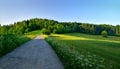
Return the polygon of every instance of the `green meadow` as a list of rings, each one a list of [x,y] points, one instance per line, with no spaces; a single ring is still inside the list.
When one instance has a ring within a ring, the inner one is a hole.
[[[27,37],[31,39],[35,38],[37,36],[42,34],[42,31],[40,30],[34,30],[36,31],[32,31],[24,34],[23,36]]]
[[[53,48],[57,54],[58,55],[65,66],[65,69],[119,69],[120,67],[120,37],[110,36],[109,36],[106,38],[105,38],[100,35],[92,35],[77,33],[71,33],[67,34],[52,34],[45,39],[48,41],[48,42]]]
[[[68,33],[64,34],[60,34],[42,35],[45,39],[52,47],[60,59],[63,63],[65,67],[65,69],[119,69],[120,67],[120,57],[119,59],[120,53],[120,37],[112,36],[108,36],[107,38],[103,37],[100,35],[93,35],[78,33]],[[28,41],[31,39],[35,38],[37,36],[42,34],[42,32],[41,30],[37,30],[35,31],[31,31],[33,32],[26,33],[23,35],[1,35],[0,38],[1,41],[0,42],[1,43],[0,50],[0,56],[2,56],[11,51],[15,49],[15,48]],[[7,45],[6,43],[7,41]],[[10,45],[12,46],[9,46]]]

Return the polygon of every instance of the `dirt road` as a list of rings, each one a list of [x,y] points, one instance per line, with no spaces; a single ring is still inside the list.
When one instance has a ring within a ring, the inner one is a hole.
[[[34,39],[24,44],[17,48],[12,52],[6,55],[0,59],[0,69],[64,69],[64,68],[61,62],[53,50],[44,39],[40,36],[39,36]]]

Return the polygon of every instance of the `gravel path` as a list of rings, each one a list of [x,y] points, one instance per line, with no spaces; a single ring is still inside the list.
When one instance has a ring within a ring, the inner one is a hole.
[[[17,48],[12,52],[6,55],[0,59],[0,69],[64,69],[64,68],[61,62],[53,50],[44,39],[40,36],[39,36],[34,39],[24,44]]]

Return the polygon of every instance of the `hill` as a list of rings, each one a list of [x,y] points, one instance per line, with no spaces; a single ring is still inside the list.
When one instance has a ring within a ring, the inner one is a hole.
[[[103,30],[107,31],[108,35],[120,35],[120,25],[115,26],[103,24],[104,25],[98,25],[85,23],[75,22],[60,22],[53,20],[45,19],[33,18],[35,19],[26,20],[19,22],[13,23],[15,24],[8,25],[0,26],[0,34],[18,34],[18,35],[30,32],[30,31],[39,30],[43,29],[44,28],[48,30],[52,33],[59,33],[57,34],[66,33],[70,33],[77,32],[89,34],[100,35],[102,31],[105,31]]]

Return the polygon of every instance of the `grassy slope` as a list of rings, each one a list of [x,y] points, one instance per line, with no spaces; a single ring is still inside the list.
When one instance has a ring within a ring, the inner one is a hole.
[[[15,48],[28,41],[41,34],[41,30],[38,30],[34,31],[27,33],[24,35],[1,35],[0,38],[0,56],[2,56],[10,52],[15,49]]]
[[[32,31],[28,33],[25,33],[24,37],[25,36],[32,39],[36,37],[37,36],[42,34],[41,30],[34,30],[36,31]]]
[[[73,50],[77,51],[81,53],[85,53],[84,54],[88,52],[93,53],[91,54],[96,54],[98,56],[102,57],[107,60],[116,65],[120,67],[120,57],[119,59],[120,53],[120,37],[109,36],[108,38],[104,38],[100,36],[96,35],[90,35],[78,33],[72,33],[68,34],[63,34],[57,35],[59,34],[55,34],[51,35],[55,37],[49,37],[46,39],[52,38],[54,40],[58,41],[60,43],[67,44],[65,45],[69,46],[70,49],[75,49]],[[64,49],[64,46],[63,47]]]

